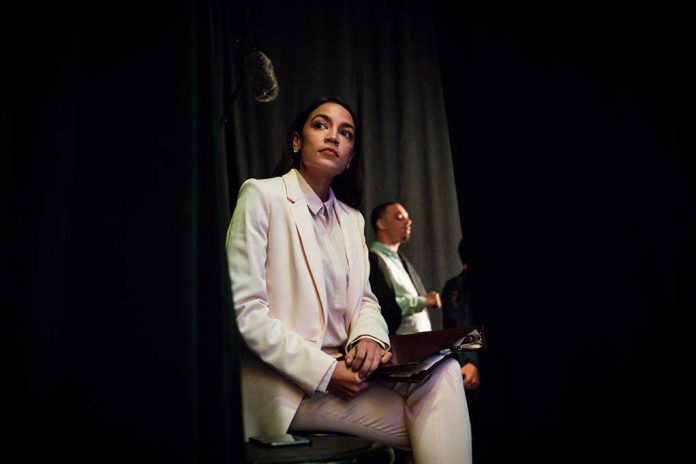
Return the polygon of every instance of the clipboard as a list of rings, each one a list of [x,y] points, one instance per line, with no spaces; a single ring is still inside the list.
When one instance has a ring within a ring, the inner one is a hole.
[[[416,333],[405,335],[396,335],[391,338],[391,344],[392,358],[389,363],[379,367],[372,375],[371,379],[389,382],[399,382],[418,383],[427,379],[435,368],[446,359],[456,353],[467,351],[483,351],[485,347],[485,339],[483,326],[467,327]]]

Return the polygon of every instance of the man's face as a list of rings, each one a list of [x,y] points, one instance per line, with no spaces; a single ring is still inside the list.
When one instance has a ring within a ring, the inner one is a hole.
[[[409,217],[408,213],[402,205],[397,203],[388,206],[385,210],[378,224],[390,243],[405,243],[410,239],[412,221]]]

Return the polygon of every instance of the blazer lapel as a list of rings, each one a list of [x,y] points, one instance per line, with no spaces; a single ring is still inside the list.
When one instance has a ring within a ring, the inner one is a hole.
[[[295,169],[282,176],[285,183],[287,192],[287,196],[291,203],[290,208],[292,212],[303,250],[317,294],[319,295],[324,321],[325,323],[327,319],[327,298],[320,251],[316,238],[313,221],[305,198],[300,188]]]
[[[336,206],[337,216],[340,224],[340,228],[342,232],[349,270],[347,294],[347,309],[349,313],[346,320],[351,322],[354,309],[358,306],[359,300],[362,296],[362,290],[364,287],[364,278],[361,272],[362,266],[362,241],[356,241],[355,236],[360,237],[360,234],[355,232],[356,224],[351,219],[341,203],[337,201]]]

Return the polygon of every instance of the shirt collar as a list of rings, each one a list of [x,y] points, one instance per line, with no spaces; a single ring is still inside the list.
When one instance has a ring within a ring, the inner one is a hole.
[[[327,212],[330,216],[333,212],[336,198],[332,189],[329,189],[329,197],[327,201],[323,202],[307,182],[298,170],[297,175],[300,188],[307,202],[309,208],[313,215],[317,215],[321,211],[322,207],[326,207]]]
[[[389,248],[384,244],[378,241],[373,241],[370,247],[373,250],[394,258],[399,258],[399,257],[398,253]]]

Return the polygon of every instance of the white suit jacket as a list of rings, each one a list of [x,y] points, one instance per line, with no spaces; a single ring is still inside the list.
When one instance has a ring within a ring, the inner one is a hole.
[[[298,180],[299,172],[293,169],[284,176],[263,180],[249,179],[242,185],[227,236],[227,253],[237,324],[243,340],[251,353],[244,353],[242,363],[242,388],[245,435],[274,434],[286,432],[303,397],[314,395],[322,379],[334,362],[333,358],[321,350],[327,324],[327,299],[319,245],[316,240],[312,218]],[[344,239],[349,269],[345,323],[348,336],[347,347],[360,335],[369,335],[388,344],[388,331],[377,301],[369,287],[369,261],[364,235],[364,220],[360,212],[337,200],[336,211]]]

